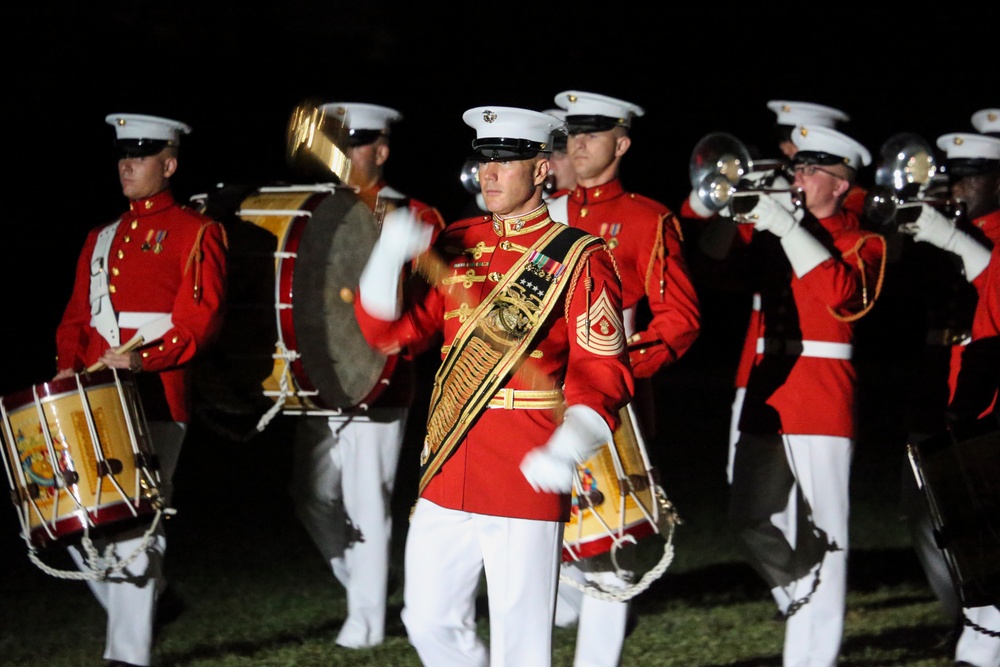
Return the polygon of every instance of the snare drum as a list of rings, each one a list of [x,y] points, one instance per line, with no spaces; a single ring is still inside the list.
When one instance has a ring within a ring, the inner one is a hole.
[[[4,462],[25,540],[38,547],[130,519],[152,519],[160,503],[159,478],[147,426],[131,372],[109,369],[35,385],[24,391],[0,397]]]
[[[395,366],[396,357],[383,355],[367,345],[353,312],[356,285],[379,233],[372,213],[352,190],[330,184],[264,187],[250,191],[224,190],[207,196],[202,211],[226,225],[229,243],[227,315],[217,344],[198,362],[194,376],[196,395],[218,410],[232,414],[250,414],[281,405],[285,413],[300,414],[363,409],[383,391]],[[239,202],[232,208],[235,191]]]
[[[564,528],[563,562],[573,561],[606,553],[626,544],[632,544],[644,537],[660,532],[660,509],[656,493],[657,487],[643,442],[635,426],[631,405],[621,410],[621,424],[614,434],[613,442],[604,444],[595,455],[578,467],[578,475],[572,495],[571,517]]]

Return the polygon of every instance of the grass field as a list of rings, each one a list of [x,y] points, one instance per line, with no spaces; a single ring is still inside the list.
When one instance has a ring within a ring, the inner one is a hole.
[[[173,587],[186,604],[183,612],[160,632],[153,659],[157,667],[419,666],[399,619],[403,589],[397,587],[390,600],[387,642],[373,650],[347,651],[333,642],[346,610],[343,592],[292,514],[288,496],[290,428],[294,417],[277,419],[260,435],[244,443],[226,439],[204,422],[194,422],[176,477],[175,516],[170,520],[167,571]],[[666,573],[634,601],[639,623],[625,644],[623,666],[779,666],[783,631],[765,586],[743,562],[725,522],[727,491],[724,475],[731,375],[729,361],[709,359],[715,348],[703,346],[657,381],[661,433],[650,448],[665,490],[683,517],[674,540],[676,556]],[[950,666],[952,662],[945,638],[950,629],[923,578],[897,510],[902,451],[891,410],[881,407],[865,411],[852,476],[851,544],[846,627],[841,665]],[[84,583],[50,577],[32,564],[19,537],[14,509],[0,509],[0,555],[4,566],[0,586],[0,666],[100,667],[104,641],[104,614]],[[395,493],[397,564],[406,530],[405,517],[415,495],[416,448],[424,415],[415,407]],[[555,630],[555,666],[572,665],[574,631]],[[892,394],[892,376],[875,378],[863,399]],[[48,563],[69,567],[60,549],[43,553]],[[484,638],[489,632],[484,614],[479,625]]]

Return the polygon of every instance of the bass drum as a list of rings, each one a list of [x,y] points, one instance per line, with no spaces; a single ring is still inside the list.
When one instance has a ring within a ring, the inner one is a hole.
[[[279,409],[288,414],[341,413],[365,409],[387,386],[397,358],[374,351],[363,337],[353,311],[356,286],[379,233],[373,214],[352,190],[332,184],[258,187],[225,186],[205,196],[193,198],[200,210],[225,226],[228,238],[228,288],[225,320],[217,342],[197,361],[193,382],[199,410],[225,414],[258,416]]]

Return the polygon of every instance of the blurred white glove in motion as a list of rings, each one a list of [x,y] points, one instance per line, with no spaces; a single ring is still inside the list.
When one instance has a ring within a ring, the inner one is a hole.
[[[566,409],[562,422],[555,430],[547,443],[531,450],[524,456],[520,466],[523,475],[536,491],[554,493],[569,493],[572,489],[577,464],[582,463],[588,459],[604,444],[612,441],[613,435],[603,418],[590,407],[583,405],[573,405]]]
[[[803,219],[804,211],[789,204],[787,208],[770,194],[763,193],[758,196],[758,200],[754,208],[745,215],[747,221],[754,224],[755,229],[762,231],[769,231],[780,238],[786,236]]]
[[[400,207],[389,212],[385,215],[380,236],[375,244],[359,280],[362,307],[372,316],[384,321],[392,321],[400,317],[399,287],[401,271],[405,264],[428,249],[433,235],[433,227],[418,220],[409,207]]]
[[[902,231],[913,235],[915,240],[929,243],[946,251],[954,253],[962,259],[967,280],[972,281],[985,269],[989,262],[990,250],[963,231],[958,229],[954,221],[948,218],[932,207],[926,204],[921,204],[921,212],[916,221],[902,225]]]

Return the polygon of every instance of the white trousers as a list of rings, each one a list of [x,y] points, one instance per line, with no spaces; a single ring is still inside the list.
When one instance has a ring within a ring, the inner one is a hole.
[[[735,455],[736,445],[739,438],[740,432],[738,427],[743,403],[746,392],[746,387],[737,387],[735,391],[735,396],[731,408],[729,444],[727,462],[727,481],[732,484],[733,464]]]
[[[147,549],[142,550],[143,534],[150,526],[144,525],[105,539],[94,539],[94,545],[102,555],[106,545],[111,544],[118,559],[123,560],[137,554],[135,560],[121,573],[104,580],[87,582],[95,597],[107,613],[106,640],[104,659],[121,661],[136,665],[145,666],[150,664],[157,597],[166,587],[163,571],[163,559],[167,548],[162,520]],[[186,431],[186,424],[174,422],[150,422],[148,425],[152,443],[160,464],[160,490],[168,506],[172,491],[172,480]],[[77,546],[68,546],[69,554],[82,572],[91,570],[84,561],[84,555]]]
[[[832,667],[836,664],[842,639],[846,598],[849,504],[849,474],[854,442],[843,437],[791,435],[756,436],[743,433],[740,437],[734,460],[729,519],[749,549],[751,563],[772,586],[772,593],[781,611],[787,614],[783,658],[784,667]],[[831,550],[818,554],[820,541],[828,542]],[[778,581],[783,571],[790,574],[791,581]],[[820,562],[809,567],[814,558]]]
[[[956,662],[965,661],[977,667],[997,667],[1000,663],[1000,637],[987,635],[973,628],[965,626],[960,636],[956,647],[955,658]],[[997,606],[963,608],[965,617],[986,630],[996,632],[1000,631],[1000,610]]]
[[[342,418],[300,417],[295,438],[291,493],[297,515],[346,592],[347,616],[336,640],[337,644],[350,648],[370,647],[382,643],[384,639],[392,528],[391,499],[408,410],[394,409],[390,421],[346,421]]]
[[[412,515],[406,543],[404,605],[402,616],[410,641],[426,667],[550,667],[552,658],[552,630],[564,523],[474,514],[445,508],[420,498]],[[488,653],[476,630],[476,600],[481,576],[485,571],[491,643]]]
[[[629,611],[629,601],[603,600],[585,593],[573,585],[559,581],[555,622],[558,627],[569,627],[577,623],[577,633],[573,667],[618,667],[624,642]],[[609,590],[614,590],[613,579],[622,587],[628,585],[618,578],[612,570],[592,571],[600,559],[595,557],[578,562],[562,563],[561,578],[569,578],[583,585],[588,581],[588,571],[592,576],[598,575],[601,586]]]

